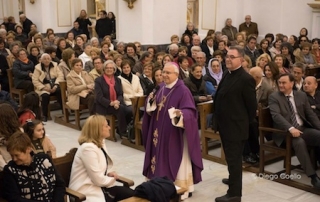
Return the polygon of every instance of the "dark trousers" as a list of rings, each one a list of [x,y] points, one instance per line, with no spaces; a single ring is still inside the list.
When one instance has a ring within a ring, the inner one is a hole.
[[[312,165],[307,147],[308,146],[312,146],[319,147],[320,145],[320,131],[312,128],[304,128],[303,131],[302,129],[303,133],[300,137],[294,137],[292,140],[292,146],[300,163],[306,174],[308,176],[315,174],[315,171]]]
[[[115,115],[118,121],[118,130],[121,134],[122,135],[126,134],[127,126],[131,119],[130,120],[130,116],[132,119],[132,107],[121,104],[119,108],[116,110],[113,106],[109,106],[107,109],[107,115]]]
[[[10,92],[9,84],[8,79],[7,77],[1,78],[1,75],[0,78],[1,89],[5,91]]]
[[[255,154],[259,154],[260,147],[259,142],[259,124],[257,120],[255,119],[254,121],[249,124],[249,134],[247,142],[246,141],[245,146],[243,151],[243,155],[246,156],[250,154],[251,153]]]
[[[88,105],[88,107],[90,115],[91,115],[95,114],[94,101],[94,94],[90,93],[85,97],[86,98],[80,97],[80,104],[87,105]]]
[[[128,198],[133,196],[134,195],[134,191],[131,189],[127,187],[121,186],[114,186],[109,188],[105,188],[104,187],[103,192],[105,196],[106,202],[111,202],[120,201]]]
[[[55,92],[50,94],[45,93],[41,95],[41,102],[42,112],[43,116],[48,117],[48,108],[50,101],[50,96],[56,96],[57,98],[57,100],[60,105],[60,107],[62,107],[62,103],[61,92],[60,88],[57,88]]]
[[[22,89],[26,91],[28,93],[34,91],[34,86],[32,82],[33,81],[28,80],[24,80],[26,81],[23,81],[16,86],[17,89]]]
[[[229,188],[227,192],[228,196],[242,196],[242,154],[246,140],[234,141],[227,140],[223,138],[223,134],[221,134],[221,138],[226,159],[229,173]]]

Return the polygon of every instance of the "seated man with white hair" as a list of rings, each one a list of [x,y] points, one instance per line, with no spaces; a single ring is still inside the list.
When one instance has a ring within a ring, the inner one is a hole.
[[[197,54],[197,53],[202,51],[201,47],[199,46],[192,46],[191,51],[190,49],[191,55],[191,57],[194,63],[196,62]]]
[[[31,25],[34,24],[31,20],[27,18],[25,14],[22,14],[19,16],[20,20],[21,25],[22,23],[23,29],[23,31],[27,36],[31,30],[29,29],[31,29]]]
[[[174,58],[176,58],[178,55],[179,46],[176,44],[173,44],[169,45],[169,54]]]
[[[209,73],[209,71],[207,67],[206,66],[206,55],[205,53],[200,51],[201,52],[197,52],[196,55],[196,63],[200,66],[202,67],[202,74],[203,76]]]

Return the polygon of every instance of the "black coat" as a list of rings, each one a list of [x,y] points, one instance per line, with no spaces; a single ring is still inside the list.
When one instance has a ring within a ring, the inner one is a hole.
[[[26,18],[26,20],[22,23],[23,27],[23,31],[28,37],[29,31],[30,33],[30,28],[33,23],[30,19]]]
[[[90,39],[88,27],[88,25],[90,26],[92,25],[91,21],[87,18],[86,19],[80,18],[79,17],[75,20],[79,23],[79,27],[83,32],[83,34],[86,34],[88,39]]]
[[[193,83],[190,77],[183,79],[185,85],[187,86],[191,93],[194,99],[195,103],[200,103],[199,97],[202,96],[207,96],[206,85],[204,80],[202,78],[202,81],[200,86],[198,89],[195,83]]]
[[[143,89],[144,95],[149,95],[155,87],[154,83],[151,81],[146,77],[142,75],[140,77],[139,75],[140,83]]]
[[[111,100],[110,99],[109,85],[106,82],[103,75],[95,79],[95,90],[94,88],[95,97],[96,113],[99,114],[104,115],[108,115],[107,110],[110,105]],[[121,104],[124,104],[123,97],[123,93],[121,81],[118,77],[115,77],[115,89],[117,96],[117,100],[120,101]]]
[[[252,76],[247,73],[241,66],[240,68],[234,71],[230,75],[229,71],[225,71],[222,79],[217,90],[213,104],[214,106],[213,124],[213,128],[215,131],[219,131],[220,135],[225,139],[229,141],[240,141],[248,139],[249,129],[249,123],[253,121],[256,116],[257,103],[256,98],[255,86],[255,82]]]
[[[108,18],[102,18],[98,20],[97,20],[96,24],[95,29],[99,38],[103,38],[107,35],[111,35],[113,28],[112,21]]]
[[[34,71],[34,65],[32,61],[30,60],[29,59],[28,63],[23,63],[21,60],[17,59],[13,62],[13,66],[12,70],[14,78],[14,84],[16,88],[22,81],[28,80],[31,81],[31,79],[29,75],[29,73],[33,73]]]
[[[1,69],[0,76],[0,84],[2,85],[2,89],[6,91],[9,91],[9,86],[8,82],[7,69],[9,69],[9,67],[5,56],[4,55],[0,55],[0,71]]]

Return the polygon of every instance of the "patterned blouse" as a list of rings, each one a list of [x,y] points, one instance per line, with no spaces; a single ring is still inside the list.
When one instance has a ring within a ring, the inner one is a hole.
[[[4,198],[9,201],[22,201],[26,199],[33,201],[60,202],[64,202],[65,186],[64,182],[60,175],[57,172],[50,158],[47,154],[30,154],[33,155],[33,159],[32,163],[28,166],[22,165],[17,165],[14,161],[10,161],[4,168],[4,181],[6,182],[6,186],[4,188]]]

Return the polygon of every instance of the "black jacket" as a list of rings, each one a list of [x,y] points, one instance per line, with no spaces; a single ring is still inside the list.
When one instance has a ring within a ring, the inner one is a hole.
[[[169,202],[171,197],[172,198],[176,196],[176,190],[175,186],[171,180],[170,180],[166,177],[157,177],[149,181],[145,182],[140,185],[136,187],[134,195],[141,198],[147,199],[153,202]]]
[[[103,38],[107,35],[111,35],[113,28],[112,21],[108,18],[102,18],[98,20],[97,20],[96,24],[95,29],[99,38]]]

